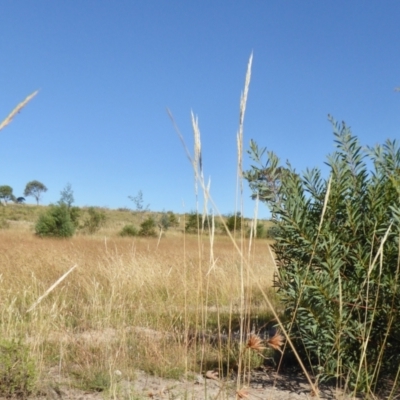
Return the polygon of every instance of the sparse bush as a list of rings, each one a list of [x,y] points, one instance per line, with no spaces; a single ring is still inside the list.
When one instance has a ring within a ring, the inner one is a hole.
[[[277,224],[273,224],[275,225],[271,226],[267,229],[266,236],[267,238],[272,239],[276,239],[278,237],[279,233],[279,226]]]
[[[137,229],[134,225],[130,224],[126,225],[125,225],[119,233],[119,235],[123,237],[128,236],[138,236],[138,232],[139,233]]]
[[[276,241],[274,247],[278,269],[278,293],[284,305],[289,322],[287,328],[294,343],[304,362],[309,364],[318,381],[333,379],[346,383],[351,389],[369,392],[376,389],[383,373],[395,373],[400,363],[400,328],[399,253],[400,211],[399,199],[400,191],[400,150],[395,141],[386,141],[384,145],[364,149],[345,124],[341,126],[332,121],[337,151],[329,157],[327,163],[331,171],[330,180],[321,178],[321,171],[316,168],[306,171],[301,177],[290,167],[286,169],[280,168],[278,158],[270,151],[266,163],[246,174],[254,190],[262,187],[266,170],[271,178],[278,170],[280,178],[279,185],[267,185],[262,197],[270,207],[273,217],[279,224],[274,231]],[[251,153],[254,160],[260,162],[263,152],[252,142]],[[367,170],[371,164],[373,171]]]
[[[165,231],[167,231],[171,225],[170,222],[170,220],[168,214],[164,213],[163,212],[159,220],[159,224],[161,228]]]
[[[148,236],[146,237],[153,236],[157,236],[156,228],[157,226],[153,217],[150,216],[144,221],[140,224],[139,236]]]
[[[185,231],[189,233],[195,233],[202,229],[207,230],[208,230],[210,224],[209,223],[209,217],[204,215],[204,219],[202,215],[195,212],[191,212],[190,214],[187,214],[187,219],[185,227]]]
[[[76,229],[79,227],[79,223],[81,214],[81,211],[79,207],[75,207],[75,206],[69,208],[70,217],[73,224]]]
[[[258,222],[257,221],[256,232],[255,237],[259,239],[268,237],[267,236],[267,232],[264,225],[262,223]],[[248,238],[249,237],[251,232],[251,228],[249,228],[247,234]]]
[[[86,211],[88,212],[88,216],[85,220],[81,228],[82,231],[86,233],[93,234],[99,230],[105,223],[106,219],[106,216],[104,212],[96,209],[97,208],[91,207]]]
[[[35,230],[36,234],[42,237],[70,237],[74,235],[75,229],[74,225],[71,219],[70,213],[66,205],[50,205],[47,211],[41,214],[35,226]]]
[[[35,365],[29,354],[29,350],[25,344],[20,341],[1,339],[0,342],[0,396],[9,398],[12,397],[26,398],[30,394],[31,394],[35,386],[37,375]]]
[[[175,227],[179,226],[179,221],[175,214],[171,211],[167,211],[167,215],[169,220],[169,224],[171,227]]]
[[[228,228],[230,232],[239,231],[242,229],[242,217],[240,212],[238,212],[235,214],[228,215],[226,222],[227,228]]]
[[[8,229],[10,227],[10,223],[5,218],[1,218],[0,221],[0,229]]]

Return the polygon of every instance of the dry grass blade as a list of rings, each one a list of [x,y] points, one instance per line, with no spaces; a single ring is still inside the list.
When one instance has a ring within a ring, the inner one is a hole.
[[[1,130],[11,123],[12,119],[14,118],[16,114],[20,112],[33,97],[35,97],[38,92],[38,90],[28,96],[12,110],[12,112],[1,122],[0,126],[0,130]]]
[[[39,297],[35,303],[27,310],[28,313],[32,311],[51,291],[68,276],[77,266],[78,265],[74,265],[74,266],[58,279],[43,295]]]

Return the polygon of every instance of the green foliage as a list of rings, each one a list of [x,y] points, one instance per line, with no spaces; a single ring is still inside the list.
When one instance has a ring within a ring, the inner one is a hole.
[[[242,217],[240,212],[235,213],[237,214],[232,214],[227,217],[226,224],[230,232],[239,231],[242,229]]]
[[[186,215],[186,219],[185,230],[188,233],[196,233],[200,230],[208,230],[211,225],[209,216],[200,214],[194,211]]]
[[[267,232],[265,228],[264,224],[260,223],[262,222],[257,222],[256,230],[256,234],[255,237],[259,239],[263,238],[267,238]],[[248,236],[250,236],[251,227],[248,231]]]
[[[170,227],[171,226],[170,221],[168,214],[164,213],[163,212],[159,220],[159,224],[161,228],[165,231],[167,231]]]
[[[267,229],[266,234],[265,236],[269,239],[276,239],[278,237],[279,233],[279,226],[278,226],[274,224]]]
[[[24,196],[31,196],[35,198],[38,205],[41,198],[42,193],[43,193],[47,191],[47,187],[42,183],[36,180],[34,180],[27,183],[24,192]]]
[[[46,212],[42,213],[39,217],[38,221],[36,222],[35,229],[36,234],[42,237],[72,237],[75,231],[74,223],[72,222],[69,210],[65,204],[60,205],[50,205]]]
[[[330,168],[330,181],[322,178],[321,170],[315,168],[308,170],[300,176],[289,165],[284,169],[278,166],[280,160],[269,151],[267,163],[259,167],[253,166],[246,176],[255,193],[268,204],[276,222],[274,229],[275,242],[274,249],[279,273],[277,285],[279,294],[289,321],[287,327],[294,342],[304,361],[309,364],[319,381],[335,378],[342,382],[347,381],[350,388],[366,391],[374,390],[383,372],[391,372],[400,364],[400,301],[399,278],[400,188],[400,150],[396,142],[390,140],[374,148],[363,148],[347,126],[332,121],[337,151],[328,158],[327,164]],[[263,191],[265,182],[263,173],[267,166],[271,176],[279,176],[279,184],[267,186]],[[260,162],[263,152],[253,143],[250,154],[255,161]],[[324,210],[325,197],[328,202]],[[367,170],[371,164],[373,171]]]
[[[179,226],[179,221],[176,215],[171,211],[167,211],[168,219],[169,219],[169,223],[171,227],[175,227]]]
[[[127,224],[129,225],[125,225],[120,232],[119,235],[123,237],[128,236],[137,236],[139,232],[135,226],[131,224]]]
[[[31,394],[36,384],[37,374],[34,362],[30,356],[28,347],[20,341],[1,339],[0,342],[0,396],[9,398],[14,397],[26,398],[30,394]]]
[[[3,185],[1,186],[0,187],[0,199],[1,199],[7,204],[8,201],[15,201],[15,197],[13,194],[13,188],[7,185]]]
[[[139,236],[143,236],[147,237],[152,236],[157,236],[156,228],[157,226],[155,221],[153,217],[150,216],[144,221],[140,224]]]
[[[165,212],[163,212],[159,221],[160,226],[161,226],[164,231],[168,230],[171,227],[175,227],[179,225],[179,224],[178,220],[176,216],[172,211]]]
[[[74,202],[74,198],[73,194],[72,185],[69,183],[68,182],[64,189],[60,192],[61,196],[59,202],[60,203],[66,204],[68,208],[70,208]]]
[[[90,233],[88,234],[93,234],[99,230],[105,224],[106,220],[106,215],[103,211],[99,210],[98,210],[94,207],[90,207],[87,211],[88,215],[83,224],[81,228],[83,232]]]
[[[76,230],[79,226],[79,224],[81,213],[81,209],[78,207],[70,207],[68,208],[71,220]]]
[[[136,196],[128,196],[129,199],[135,204],[136,212],[143,213],[147,211],[149,211],[149,204],[145,205],[147,206],[144,205],[143,193],[140,189],[138,193]]]

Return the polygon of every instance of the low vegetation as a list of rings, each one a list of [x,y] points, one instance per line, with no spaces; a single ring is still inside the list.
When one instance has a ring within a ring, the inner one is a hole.
[[[199,255],[198,236],[167,235],[160,240],[150,237],[127,238],[118,236],[118,232],[104,240],[103,236],[78,235],[66,240],[48,238],[44,240],[29,232],[11,228],[0,232],[0,270],[2,282],[0,286],[1,309],[0,318],[0,336],[10,342],[23,338],[22,342],[33,361],[32,378],[26,385],[36,384],[36,390],[42,390],[49,380],[52,385],[61,385],[68,380],[75,386],[89,390],[110,391],[115,384],[113,372],[119,370],[124,380],[132,380],[139,369],[159,376],[177,378],[183,375],[217,368],[224,374],[237,367],[240,350],[238,344],[218,343],[219,333],[239,331],[240,275],[240,258],[234,255],[234,247],[227,236],[215,237],[211,243],[209,236],[200,236],[202,250]],[[247,279],[245,283],[247,325],[260,327],[274,318],[265,302],[257,286],[272,287],[274,264],[269,254],[267,241],[256,241],[250,246],[251,264],[258,277]],[[78,266],[50,292],[47,291],[60,277],[74,265]],[[262,356],[255,356],[251,365],[264,362]],[[209,335],[210,341],[197,341],[205,334]]]

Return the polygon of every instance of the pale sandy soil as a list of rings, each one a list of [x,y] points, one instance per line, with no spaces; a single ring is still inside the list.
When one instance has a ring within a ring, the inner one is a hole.
[[[236,396],[236,380],[215,380],[199,375],[187,380],[183,379],[179,380],[164,379],[149,375],[137,370],[136,378],[131,382],[121,379],[115,389],[107,393],[91,393],[68,387],[68,385],[49,383],[44,387],[42,395],[29,398],[29,400],[41,400],[45,399],[58,400],[94,400],[115,399],[128,400],[151,399],[185,399],[189,400],[212,399],[232,399],[241,398]],[[334,388],[326,387],[321,387],[318,396],[313,396],[309,385],[304,377],[298,373],[277,374],[272,371],[260,370],[253,372],[250,383],[242,388],[241,395],[246,399],[270,399],[285,400],[308,399],[351,399]]]

